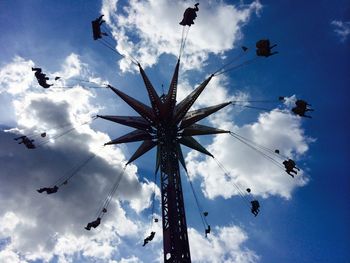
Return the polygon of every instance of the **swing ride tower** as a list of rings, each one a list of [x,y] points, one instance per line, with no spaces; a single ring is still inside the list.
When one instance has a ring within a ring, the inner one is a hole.
[[[109,84],[108,87],[135,110],[141,116],[130,116],[98,115],[98,117],[137,129],[125,135],[106,143],[106,145],[125,143],[139,141],[144,141],[131,157],[127,164],[132,162],[147,152],[155,147],[157,148],[156,171],[160,170],[160,179],[163,237],[164,262],[169,263],[187,263],[191,261],[186,219],[180,172],[180,162],[187,173],[187,171],[181,148],[181,144],[205,154],[214,157],[192,136],[226,133],[230,133],[227,131],[203,125],[195,124],[199,121],[230,104],[230,102],[224,103],[214,106],[192,111],[188,111],[206,87],[214,75],[210,76],[205,80],[177,105],[176,100],[178,78],[180,58],[176,64],[172,79],[167,94],[158,95],[140,64],[138,64],[139,70],[146,88],[150,102],[151,107],[127,95]]]
[[[188,174],[181,147],[182,145],[214,158],[215,157],[197,141],[193,136],[209,135],[229,133],[234,137],[271,159],[273,159],[249,143],[245,142],[244,138],[232,132],[199,124],[200,121],[230,104],[258,109],[260,108],[237,104],[235,101],[228,102],[205,108],[190,111],[192,106],[210,82],[212,78],[251,62],[256,59],[249,60],[240,65],[229,67],[234,60],[227,63],[208,77],[181,101],[177,103],[176,98],[181,54],[184,49],[189,27],[186,34],[183,28],[179,55],[167,94],[158,95],[147,75],[140,64],[133,57],[121,55],[107,42],[102,40],[102,36],[109,36],[105,33],[101,32],[100,27],[103,22],[102,15],[92,22],[93,36],[94,40],[101,40],[103,45],[112,50],[120,56],[129,58],[138,68],[148,94],[150,102],[149,106],[126,94],[111,85],[106,86],[137,112],[139,116],[96,115],[97,117],[130,127],[135,130],[104,144],[110,145],[141,141],[141,144],[130,158],[126,164],[127,165],[139,158],[152,149],[156,147],[156,159],[155,176],[160,170],[160,181],[163,239],[164,263],[190,263],[191,259],[183,194],[180,170],[180,163],[188,176]],[[257,56],[270,57],[278,52],[271,53],[271,48],[269,40],[261,40],[257,42]],[[121,173],[99,212],[98,225],[110,202],[113,194],[117,189],[125,169]],[[191,26],[198,10],[198,4],[193,8],[186,9],[183,20],[179,24]],[[201,210],[191,182],[189,181],[197,203],[206,234],[210,232],[210,227],[203,216],[208,215]],[[70,175],[61,182],[60,186],[64,184],[96,155],[92,155]],[[145,239],[145,244],[153,239],[155,233]],[[185,20],[185,14],[189,15],[191,13],[189,20]],[[242,47],[243,52],[247,52],[247,47]],[[221,169],[226,173],[222,166],[218,163]],[[280,165],[276,160],[275,164]]]
[[[159,149],[160,161],[160,169],[162,212],[163,242],[164,258],[164,262],[191,262],[186,220],[185,210],[182,189],[180,172],[178,160],[178,154],[176,142],[176,126],[162,128],[163,136],[160,137],[160,145]]]

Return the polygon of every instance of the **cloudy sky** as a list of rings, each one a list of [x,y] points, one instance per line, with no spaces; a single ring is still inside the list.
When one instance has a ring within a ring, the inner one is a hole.
[[[94,220],[98,209],[122,171],[123,167],[139,144],[103,147],[103,143],[129,132],[129,128],[99,119],[91,121],[94,114],[137,115],[121,99],[100,85],[109,83],[145,103],[149,103],[142,80],[128,56],[133,56],[141,63],[159,94],[167,90],[179,52],[182,28],[179,24],[184,10],[196,2],[163,0],[127,1],[122,0],[82,1],[0,0],[0,143],[0,262],[10,263],[25,262],[162,262],[162,236],[161,223],[151,224],[152,196],[155,192],[155,213],[160,215],[159,182],[154,183],[155,152],[151,151],[127,167],[120,185],[100,226],[89,232],[83,229],[87,222]],[[201,123],[232,131],[264,147],[280,150],[281,155],[293,158],[301,170],[294,180],[273,162],[230,135],[206,136],[198,138],[223,166],[226,175],[215,160],[183,147],[189,175],[202,207],[209,212],[208,221],[213,231],[206,239],[188,178],[182,170],[182,176],[192,262],[347,262],[350,255],[347,249],[350,239],[348,223],[350,219],[349,140],[349,113],[350,2],[346,0],[336,1],[286,1],[200,1],[198,17],[189,32],[180,67],[178,101],[182,99],[209,75],[235,57],[234,67],[254,58],[256,41],[265,37],[278,44],[279,55],[260,59],[214,78],[192,108],[206,107],[232,100],[276,100],[276,103],[250,106],[263,106],[266,111],[230,106]],[[107,39],[115,51],[92,39],[91,21],[101,14],[105,14]],[[39,194],[35,189],[53,184],[96,154],[66,185],[53,195]],[[304,98],[315,108],[312,119],[302,119],[289,113],[295,98]],[[30,67],[41,67],[55,85],[47,90],[39,86]],[[12,140],[22,134],[30,135],[39,147],[33,151]],[[246,202],[254,198],[261,202],[261,212],[255,219]],[[156,232],[155,240],[142,248],[143,240],[152,230]],[[251,195],[239,196],[248,186],[253,190]],[[242,44],[249,48],[248,53],[240,58]],[[278,96],[289,97],[285,104],[277,103]],[[62,77],[57,81],[52,80],[56,76]],[[127,57],[118,56],[116,50]]]

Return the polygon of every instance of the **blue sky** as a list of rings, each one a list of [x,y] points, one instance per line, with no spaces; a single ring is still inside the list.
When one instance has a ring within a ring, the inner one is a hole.
[[[32,152],[12,141],[19,132],[30,133],[47,130],[50,137],[62,131],[57,129],[63,120],[76,125],[96,114],[134,115],[133,111],[109,90],[83,88],[71,79],[93,79],[100,83],[108,82],[143,102],[149,103],[140,76],[127,59],[121,59],[112,52],[92,39],[90,21],[104,12],[108,29],[118,41],[116,47],[121,54],[127,50],[140,61],[159,93],[163,83],[166,90],[174,69],[181,30],[179,24],[184,9],[193,2],[141,1],[38,1],[0,1],[0,111],[1,139],[0,160],[1,165],[0,212],[0,262],[158,262],[162,246],[160,225],[156,226],[157,236],[153,243],[144,249],[140,244],[150,230],[150,198],[153,191],[154,151],[139,159],[130,167],[105,219],[98,230],[87,233],[82,227],[94,217],[97,208],[122,165],[137,147],[137,143],[99,150],[100,145],[127,132],[127,128],[99,119]],[[205,123],[232,130],[272,149],[276,147],[296,160],[303,171],[297,178],[293,179],[257,154],[227,135],[198,138],[231,173],[232,178],[226,182],[224,174],[213,161],[184,148],[189,172],[202,205],[209,213],[208,220],[214,231],[208,239],[203,238],[203,229],[188,182],[183,174],[183,183],[192,257],[194,262],[300,262],[347,262],[350,230],[348,226],[350,185],[348,176],[349,162],[349,82],[350,1],[267,1],[254,2],[224,1],[201,2],[196,24],[190,30],[180,72],[178,101],[213,71],[238,54],[242,45],[250,46],[252,58],[256,40],[268,38],[277,45],[278,55],[263,59],[214,79],[195,107],[205,107],[236,98],[274,99],[280,96],[303,98],[313,105],[312,119],[304,119],[272,110],[277,104],[269,105],[272,111],[266,113],[232,108],[223,111]],[[91,151],[99,156],[77,175],[68,186],[52,196],[40,195],[34,189],[54,182],[63,173],[86,159]],[[50,76],[66,77],[61,84],[74,87],[70,89],[52,88],[45,90],[38,86],[30,69],[33,65],[41,67]],[[235,190],[232,182],[242,187],[249,186],[262,206],[260,215],[254,218]]]

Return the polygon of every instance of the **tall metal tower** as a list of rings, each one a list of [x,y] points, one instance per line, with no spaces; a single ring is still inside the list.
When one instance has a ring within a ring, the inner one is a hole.
[[[156,173],[160,167],[161,180],[162,221],[163,231],[164,262],[179,263],[186,263],[191,262],[190,252],[180,172],[179,167],[179,161],[186,171],[187,171],[180,144],[181,144],[205,154],[214,157],[202,145],[193,138],[193,136],[226,133],[230,133],[227,131],[202,125],[196,124],[199,121],[230,104],[229,102],[193,111],[189,111],[191,107],[213,77],[213,74],[205,80],[184,99],[180,103],[176,104],[176,96],[180,61],[178,59],[169,88],[168,93],[161,96],[158,95],[140,64],[138,64],[139,70],[147,90],[151,105],[150,107],[131,97],[119,90],[109,85],[108,87],[136,111],[141,116],[128,116],[98,115],[98,117],[124,125],[137,129],[125,135],[115,139],[105,144],[106,145],[125,143],[139,141],[143,141],[142,143],[127,163],[128,164],[135,160],[153,148],[157,146]]]

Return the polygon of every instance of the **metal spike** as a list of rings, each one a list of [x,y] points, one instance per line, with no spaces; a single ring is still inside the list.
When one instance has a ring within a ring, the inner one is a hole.
[[[119,90],[115,88],[110,85],[107,86],[112,89],[113,93],[114,92],[128,104],[145,119],[153,125],[158,121],[153,113],[153,112],[152,108],[133,98],[124,93]]]
[[[183,137],[178,140],[179,142],[180,143],[188,147],[213,157],[213,155],[209,152],[198,142],[192,137],[190,136],[186,137]]]
[[[149,79],[140,64],[138,64],[141,76],[142,76],[145,86],[147,90],[148,94],[152,107],[154,115],[159,117],[161,113],[162,104],[160,99],[150,80]]]
[[[142,117],[138,116],[123,116],[105,115],[98,115],[96,116],[110,121],[111,121],[127,126],[135,128],[140,130],[149,131],[151,130],[151,124],[146,120]]]
[[[223,133],[230,133],[230,131],[228,131],[211,127],[203,125],[196,124],[192,124],[191,126],[185,128],[181,134],[183,136],[190,136],[203,135],[207,135]]]
[[[213,75],[212,75],[208,78],[202,83],[184,99],[175,107],[175,114],[173,122],[176,124],[179,123],[186,114],[193,104],[210,81],[212,79]]]
[[[107,143],[105,143],[105,145],[118,144],[124,143],[133,142],[144,140],[148,140],[152,139],[152,136],[148,133],[144,131],[140,130],[135,130],[125,135],[115,139]]]
[[[217,105],[193,111],[188,112],[184,117],[179,128],[182,129],[189,126],[210,115],[216,112],[230,104],[232,103],[230,102],[226,102],[228,103],[224,103]]]
[[[143,155],[144,154],[153,148],[157,145],[157,142],[155,141],[149,140],[145,140],[139,147],[132,156],[129,160],[126,165],[127,165]]]

